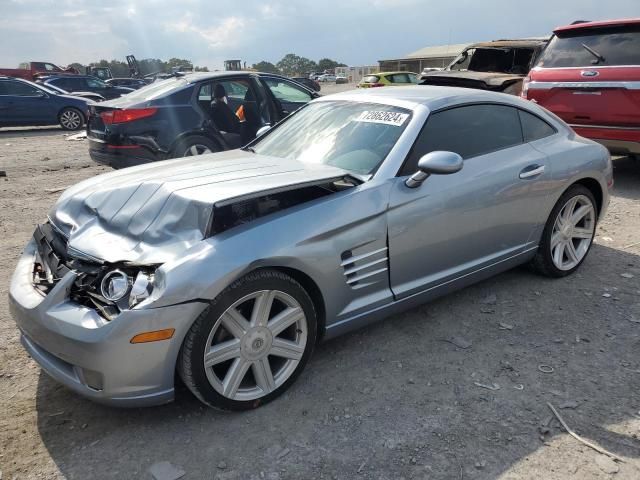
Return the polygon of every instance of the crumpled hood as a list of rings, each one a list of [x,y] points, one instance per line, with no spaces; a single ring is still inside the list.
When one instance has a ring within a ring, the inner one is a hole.
[[[163,263],[174,258],[204,238],[211,220],[214,205],[238,198],[247,198],[260,192],[276,190],[298,185],[344,177],[348,173],[340,168],[324,165],[313,165],[290,160],[262,156],[239,150],[154,163],[107,173],[84,181],[66,190],[50,211],[49,218],[56,228],[68,238],[68,251],[73,256],[98,259],[109,262]]]
[[[446,85],[447,80],[454,82],[457,80],[464,81],[470,81],[481,82],[485,84],[489,87],[499,87],[506,83],[518,81],[523,79],[525,75],[520,75],[507,73],[493,72],[463,71],[440,71],[427,73],[422,76],[422,81],[429,83],[433,82],[435,84],[442,85]]]

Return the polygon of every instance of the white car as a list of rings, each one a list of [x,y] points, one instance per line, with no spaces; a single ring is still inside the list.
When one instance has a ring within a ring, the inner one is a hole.
[[[322,74],[318,79],[319,82],[335,82],[336,80],[336,76],[332,74]]]

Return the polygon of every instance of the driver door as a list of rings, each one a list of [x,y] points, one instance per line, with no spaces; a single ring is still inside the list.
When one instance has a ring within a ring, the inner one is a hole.
[[[280,108],[277,108],[280,119],[285,117],[299,108],[303,106],[314,98],[312,94],[306,90],[292,82],[280,78],[270,77],[261,77],[264,84],[270,91]]]
[[[548,191],[545,182],[550,176],[546,156],[524,141],[517,108],[500,105],[471,105],[431,113],[392,189],[388,217],[388,231],[391,273],[391,287],[397,299],[435,288],[512,258],[536,246],[532,234],[540,224],[540,197],[545,197]],[[417,161],[425,154],[437,150],[452,151],[461,155],[465,161],[462,170],[450,175],[432,175],[416,188],[408,188],[404,182],[417,168]],[[534,169],[539,169],[540,174],[520,176]]]

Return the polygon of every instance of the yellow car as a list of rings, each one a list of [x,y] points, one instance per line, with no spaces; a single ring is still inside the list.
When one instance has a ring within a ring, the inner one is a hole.
[[[418,83],[418,77],[416,73],[404,71],[406,72],[382,72],[374,74],[366,75],[357,86],[359,88],[367,88],[387,86],[401,86],[414,85]]]

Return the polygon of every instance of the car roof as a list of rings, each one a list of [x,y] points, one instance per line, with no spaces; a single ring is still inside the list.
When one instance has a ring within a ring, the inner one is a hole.
[[[601,21],[579,22],[569,25],[555,28],[553,33],[575,32],[583,30],[603,28],[630,25],[640,25],[640,18],[627,18],[629,19],[607,20]]]
[[[244,76],[250,77],[251,76],[266,76],[284,79],[289,79],[286,77],[281,75],[261,72],[237,71],[219,71],[217,72],[195,72],[186,74],[180,77],[191,83],[192,83],[220,78]]]
[[[525,106],[531,111],[533,104],[518,97],[511,95],[483,90],[457,87],[421,85],[415,86],[402,86],[383,88],[352,90],[318,98],[314,102],[338,100],[379,103],[413,109],[421,105],[426,107],[430,110],[440,109],[448,105],[464,103],[496,103],[509,104],[521,107]]]

